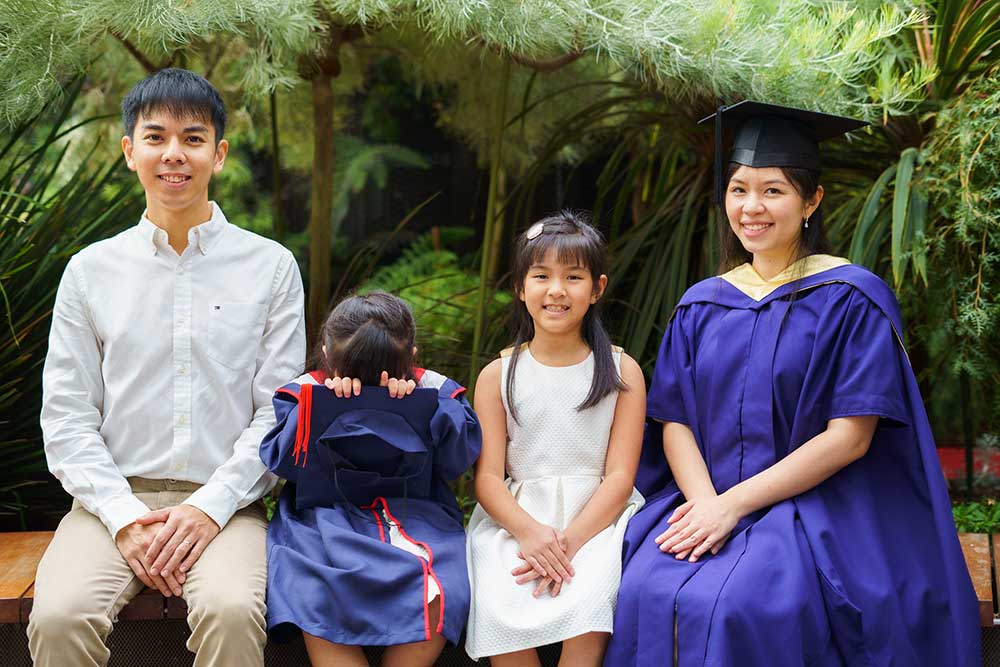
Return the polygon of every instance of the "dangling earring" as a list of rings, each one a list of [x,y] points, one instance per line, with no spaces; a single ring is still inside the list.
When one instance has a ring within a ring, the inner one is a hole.
[[[809,228],[809,218],[807,217],[805,218],[804,219],[804,228]]]

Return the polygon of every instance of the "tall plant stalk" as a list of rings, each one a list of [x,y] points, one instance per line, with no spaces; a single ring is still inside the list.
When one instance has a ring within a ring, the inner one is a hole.
[[[334,95],[332,89],[332,77],[324,72],[319,72],[311,79],[313,102],[314,136],[313,149],[313,165],[310,216],[308,228],[310,237],[309,284],[307,311],[307,331],[311,332],[316,330],[326,311],[330,294],[330,265],[331,219],[333,192],[334,146]],[[310,346],[313,341],[310,335]]]
[[[272,201],[272,231],[274,240],[281,243],[284,235],[284,227],[282,218],[281,191],[282,187],[280,149],[278,122],[278,105],[276,89],[272,89],[269,96],[269,105],[271,129],[272,175],[272,186],[273,190]]]
[[[506,103],[510,79],[510,59],[505,59],[502,66],[499,88],[500,94],[493,126],[495,140],[491,156],[489,186],[481,258],[479,283],[469,378],[469,384],[473,386],[480,370],[481,349],[486,319],[486,304],[488,292],[493,289],[490,277],[490,268],[494,263],[493,255],[499,250],[496,240],[498,229],[503,229],[499,219],[503,209],[503,203],[499,195],[503,167],[502,156],[503,140],[507,114]]]

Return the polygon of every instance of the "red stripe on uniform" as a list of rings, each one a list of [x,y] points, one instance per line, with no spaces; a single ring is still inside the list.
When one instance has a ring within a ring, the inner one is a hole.
[[[309,384],[305,384],[301,386],[299,398],[299,420],[297,425],[295,446],[293,451],[295,459],[295,464],[299,466],[299,459],[301,455],[302,461],[301,466],[305,467],[307,461],[310,432],[310,426],[312,402],[312,389],[314,385]]]
[[[380,497],[385,513],[390,520],[397,525],[401,535],[412,544],[416,545],[424,549],[428,555],[427,559],[417,556],[420,560],[424,569],[424,597],[426,637],[430,640],[429,604],[427,600],[428,586],[428,577],[433,578],[438,585],[440,602],[439,620],[436,631],[440,633],[443,627],[445,604],[445,594],[444,589],[433,570],[433,552],[427,543],[415,540],[406,533],[401,523],[392,515],[384,498]]]

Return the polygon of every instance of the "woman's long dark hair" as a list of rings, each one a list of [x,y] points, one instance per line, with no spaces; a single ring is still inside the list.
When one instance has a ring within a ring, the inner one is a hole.
[[[802,229],[795,259],[799,259],[809,255],[828,253],[832,250],[826,235],[821,204],[808,219],[809,226]],[[722,224],[723,228],[720,233],[721,245],[719,273],[724,273],[742,264],[752,262],[752,254],[745,250],[738,237],[732,230],[723,206]],[[811,200],[816,193],[820,184],[820,172],[816,170],[786,167],[780,167],[781,172],[804,200]],[[728,184],[737,170],[743,165],[736,163],[730,163],[725,180],[728,189]]]
[[[587,214],[568,211],[563,211],[540,220],[519,235],[516,241],[512,265],[513,287],[514,293],[513,336],[514,340],[505,390],[511,415],[517,421],[514,399],[515,370],[522,345],[530,341],[535,335],[534,323],[523,300],[516,297],[523,292],[526,276],[531,266],[543,262],[548,251],[554,251],[559,262],[566,265],[580,265],[590,271],[595,291],[606,265],[606,244],[600,233],[590,225]],[[576,409],[581,411],[597,404],[608,394],[626,388],[614,363],[611,341],[600,319],[600,299],[584,315],[581,328],[582,338],[594,354],[594,373],[588,395]]]
[[[318,346],[326,346],[325,356],[320,347],[315,355],[319,366],[330,376],[358,378],[365,385],[379,385],[382,371],[387,371],[390,377],[409,380],[413,375],[415,335],[416,327],[411,309],[403,300],[386,292],[374,291],[367,294],[348,297],[339,303],[327,317],[321,329]]]

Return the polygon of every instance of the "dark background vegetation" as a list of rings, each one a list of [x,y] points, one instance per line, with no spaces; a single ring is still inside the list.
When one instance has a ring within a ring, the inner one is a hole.
[[[405,39],[371,38],[327,17],[329,33],[343,36],[343,74],[318,76],[333,93],[324,132],[317,132],[317,72],[302,65],[302,81],[268,95],[248,96],[236,81],[238,43],[212,38],[163,49],[111,31],[111,46],[66,74],[42,111],[12,119],[0,132],[0,404],[0,530],[51,528],[70,502],[46,470],[38,425],[40,374],[54,293],[66,261],[77,249],[136,223],[143,205],[139,186],[117,155],[116,105],[127,86],[160,64],[182,65],[212,76],[231,106],[231,159],[212,192],[232,222],[285,243],[297,255],[310,296],[311,316],[352,291],[379,288],[399,293],[416,308],[422,362],[471,386],[477,369],[507,344],[508,250],[515,234],[546,213],[564,207],[594,211],[596,223],[609,238],[612,256],[606,314],[613,337],[651,373],[658,343],[675,303],[690,284],[715,272],[720,215],[710,202],[712,136],[695,121],[740,94],[689,85],[682,99],[643,71],[592,63],[578,51],[548,59],[487,51],[467,61],[458,75],[418,74]],[[862,97],[891,83],[907,91],[907,103],[882,107],[870,129],[826,147],[827,226],[838,253],[881,274],[895,289],[905,313],[907,345],[940,443],[993,452],[1000,432],[1000,77],[1000,3],[940,0],[922,4],[923,18],[885,37],[882,56],[854,73]],[[953,488],[960,527],[997,530],[996,480],[987,469],[975,466]],[[319,154],[336,157],[325,181],[317,160]],[[0,12],[0,47],[14,33]],[[818,101],[791,94],[779,100],[814,107]],[[5,80],[8,99],[27,84]],[[470,504],[467,480],[457,487],[463,503]],[[315,200],[320,185],[330,201]]]

